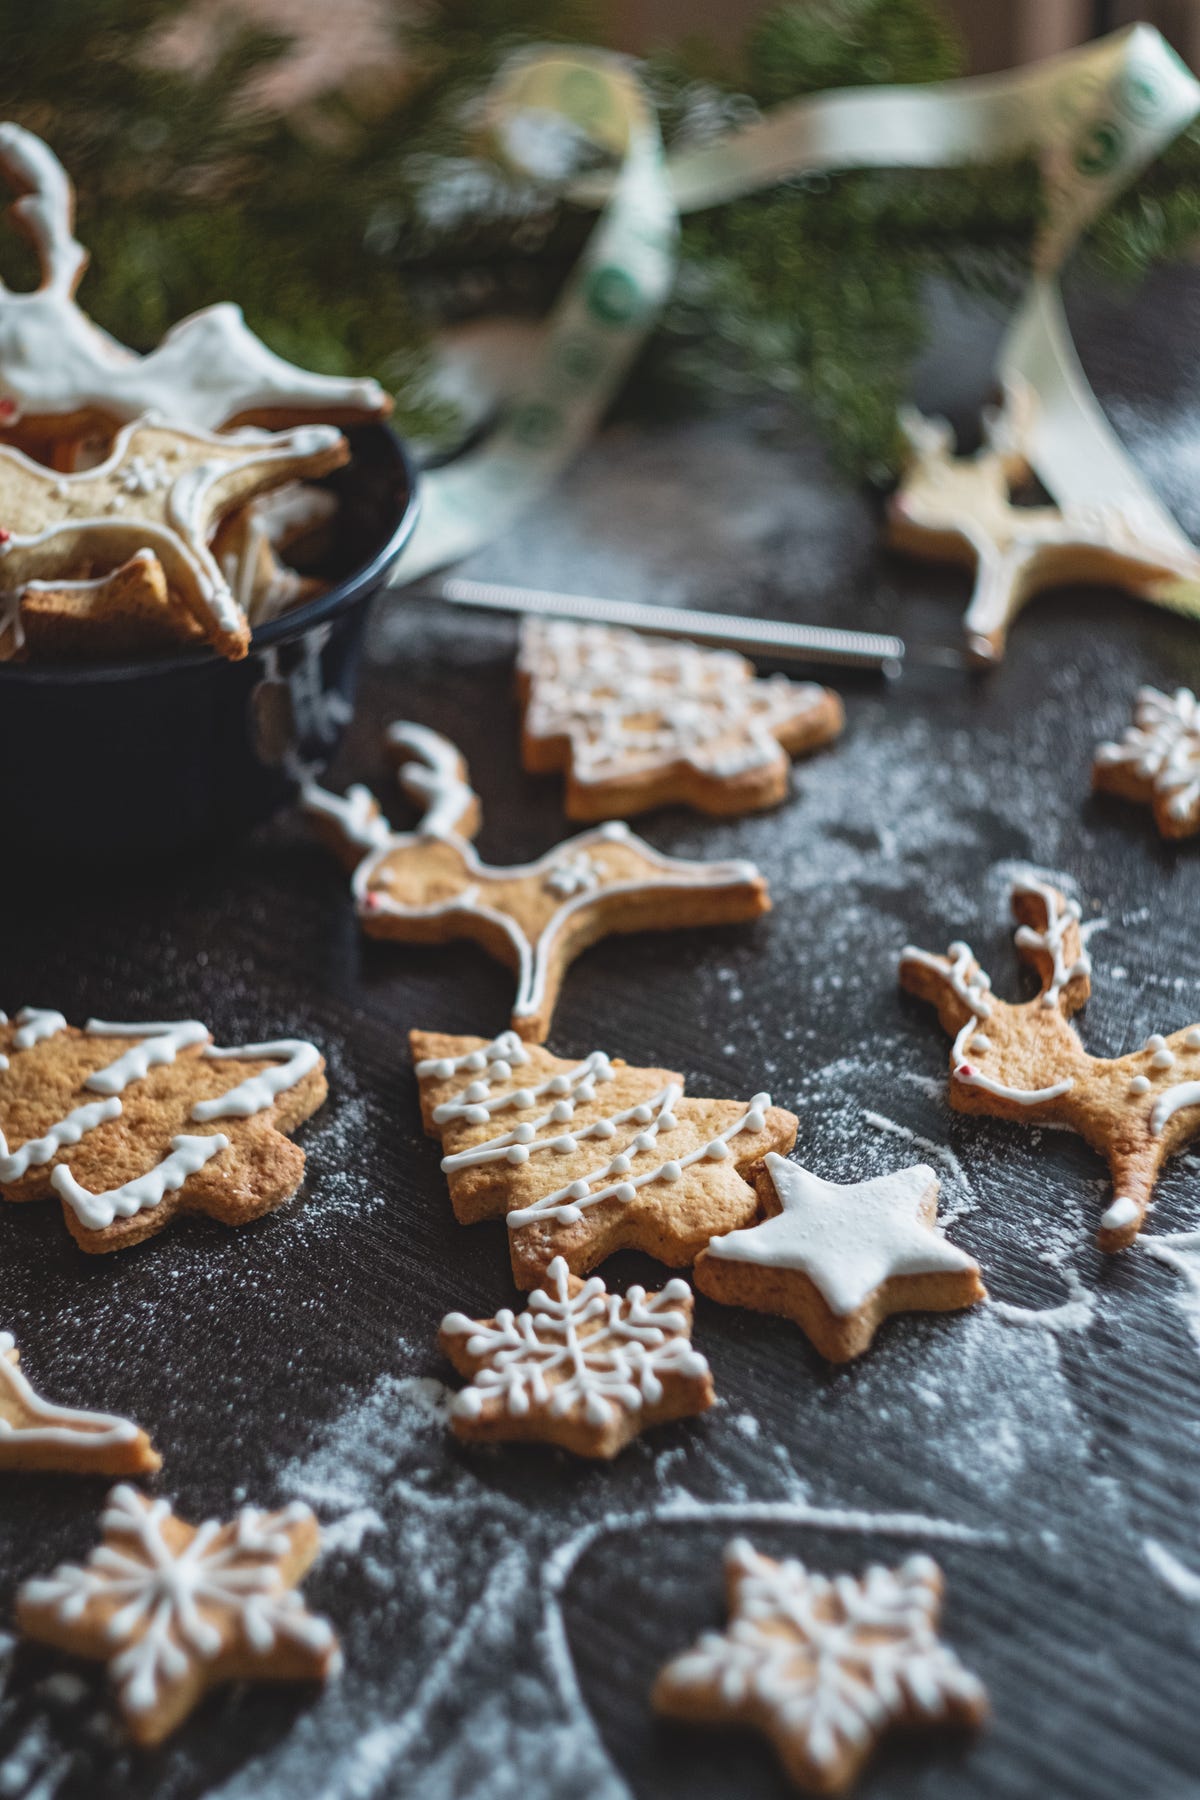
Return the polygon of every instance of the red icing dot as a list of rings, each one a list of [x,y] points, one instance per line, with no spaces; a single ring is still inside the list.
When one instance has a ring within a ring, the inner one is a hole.
[[[963,1079],[968,1079],[972,1077],[974,1072],[971,1066],[967,1063],[963,1063],[956,1068],[955,1073],[956,1077]]]
[[[0,397],[0,421],[10,422],[18,416],[18,407],[16,401],[10,396]]]
[[[0,527],[0,544],[4,544],[10,541],[12,533],[7,529]]]
[[[379,897],[374,891],[368,891],[365,897],[365,904],[367,908],[373,910],[378,908],[379,904]]]

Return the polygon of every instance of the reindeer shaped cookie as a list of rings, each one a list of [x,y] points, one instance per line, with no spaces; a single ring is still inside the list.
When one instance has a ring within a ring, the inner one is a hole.
[[[1059,1124],[1079,1133],[1109,1163],[1115,1196],[1103,1214],[1097,1242],[1106,1252],[1125,1248],[1137,1236],[1164,1160],[1200,1134],[1200,1025],[1149,1038],[1140,1051],[1112,1060],[1091,1056],[1068,1021],[1089,997],[1091,964],[1081,942],[1079,906],[1048,884],[1035,880],[1014,884],[1012,900],[1018,954],[1035,968],[1042,985],[1037,998],[1013,1005],[992,994],[990,981],[965,942],[952,942],[945,957],[906,946],[899,961],[902,987],[935,1006],[944,1029],[954,1036],[949,1099],[955,1111],[992,1115],[1030,1125]]]
[[[976,568],[974,590],[963,621],[968,656],[979,664],[993,664],[1004,656],[1008,628],[1025,604],[1043,589],[1078,582],[1100,582],[1138,595],[1181,579],[1200,579],[1200,556],[1183,556],[1173,544],[1156,542],[1151,525],[1118,508],[1014,504],[1013,490],[1032,478],[1026,447],[1036,399],[1027,387],[1008,386],[1002,407],[984,414],[983,445],[973,456],[955,456],[953,433],[948,423],[906,408],[901,419],[911,458],[887,509],[888,540],[895,548],[925,559],[965,563]]]
[[[302,785],[301,800],[323,836],[353,870],[353,892],[360,922],[369,935],[412,943],[438,944],[470,938],[517,973],[518,989],[510,1024],[522,1039],[540,1043],[546,1038],[563,975],[572,960],[587,946],[614,933],[738,922],[770,910],[766,881],[749,862],[706,863],[663,856],[617,821],[571,838],[533,863],[504,868],[482,863],[468,840],[480,824],[478,800],[468,784],[464,759],[442,736],[424,727],[403,723],[389,727],[388,746],[402,760],[398,775],[402,787],[427,808],[416,831],[392,832],[369,790],[354,786],[342,800],[309,781]]]
[[[20,427],[20,443],[30,449],[67,437],[107,431],[152,411],[174,424],[212,430],[240,424],[348,423],[389,412],[391,403],[376,382],[310,374],[275,355],[246,326],[240,308],[229,303],[211,306],[178,323],[151,354],[138,356],[101,331],[78,307],[73,296],[87,265],[87,253],[73,236],[73,192],[63,168],[44,142],[14,123],[0,124],[0,174],[18,194],[11,213],[39,254],[42,284],[31,292],[0,291],[0,428]]]

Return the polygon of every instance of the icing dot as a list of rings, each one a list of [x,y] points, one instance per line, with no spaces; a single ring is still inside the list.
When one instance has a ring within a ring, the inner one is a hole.
[[[650,1122],[653,1116],[652,1108],[643,1102],[632,1109],[632,1117],[636,1122],[644,1124]]]
[[[984,1034],[976,1034],[970,1041],[970,1048],[979,1053],[985,1052],[991,1048],[991,1041]]]
[[[464,1111],[463,1115],[465,1122],[474,1125],[487,1123],[489,1118],[486,1108],[479,1106],[468,1106]]]
[[[535,1137],[535,1129],[533,1125],[527,1122],[522,1122],[515,1127],[512,1133],[514,1140],[519,1143],[528,1143]]]
[[[572,1182],[567,1189],[568,1195],[576,1201],[587,1197],[590,1191],[588,1183],[585,1179],[579,1179]]]
[[[678,1122],[674,1114],[669,1112],[665,1112],[659,1115],[658,1125],[661,1131],[669,1131],[675,1128]]]
[[[1184,1046],[1189,1049],[1200,1049],[1200,1029],[1193,1028],[1186,1033],[1184,1039]]]
[[[643,1132],[637,1134],[633,1140],[633,1147],[639,1151],[647,1151],[654,1145],[654,1134]]]
[[[608,1139],[615,1135],[616,1128],[609,1119],[601,1119],[593,1124],[590,1128],[589,1135],[602,1139]]]
[[[611,1159],[608,1172],[614,1174],[624,1174],[631,1168],[631,1159],[626,1153],[620,1153]]]
[[[560,1100],[555,1103],[551,1110],[550,1117],[553,1122],[563,1122],[571,1118],[574,1112],[574,1104],[568,1100]]]
[[[583,1103],[589,1102],[595,1098],[595,1088],[591,1081],[584,1081],[579,1084],[575,1090],[577,1100]]]
[[[1147,1092],[1152,1084],[1146,1076],[1135,1076],[1129,1083],[1127,1092],[1131,1096],[1138,1096]]]
[[[615,1198],[624,1203],[629,1203],[635,1199],[637,1190],[633,1184],[628,1182],[623,1182],[615,1189]]]
[[[607,1059],[597,1066],[594,1072],[594,1079],[601,1082],[612,1082],[615,1078],[615,1073]]]
[[[546,1089],[550,1094],[561,1095],[570,1092],[570,1082],[566,1075],[558,1074],[551,1078]]]
[[[535,1103],[535,1097],[532,1091],[524,1087],[515,1091],[511,1097],[511,1104],[518,1109],[526,1109],[532,1107]]]
[[[765,1115],[760,1108],[754,1107],[747,1113],[744,1123],[744,1129],[754,1133],[763,1130],[765,1126]]]
[[[681,1178],[683,1172],[679,1161],[670,1160],[663,1164],[659,1173],[661,1179],[672,1182]]]
[[[505,1059],[498,1059],[489,1066],[488,1074],[490,1079],[497,1081],[504,1081],[511,1077],[511,1066]]]
[[[489,1084],[485,1081],[477,1081],[470,1084],[464,1093],[464,1099],[468,1102],[478,1102],[486,1098],[489,1093]]]
[[[1151,1069],[1158,1070],[1164,1070],[1174,1066],[1175,1058],[1173,1054],[1168,1048],[1164,1047],[1152,1056],[1150,1064]]]
[[[578,1148],[577,1141],[573,1136],[563,1135],[553,1140],[552,1147],[557,1154],[571,1154]]]
[[[506,1151],[506,1159],[509,1164],[518,1165],[527,1161],[530,1155],[528,1148],[521,1144],[514,1144]]]
[[[444,1059],[435,1060],[428,1071],[436,1079],[446,1079],[454,1074],[454,1064],[450,1059]]]
[[[575,1223],[581,1220],[582,1214],[579,1208],[573,1205],[566,1205],[558,1208],[558,1217],[562,1223]]]
[[[476,1051],[468,1054],[464,1060],[463,1067],[472,1072],[482,1071],[486,1067],[487,1061],[486,1054],[482,1051]]]
[[[1101,1226],[1107,1229],[1117,1229],[1134,1222],[1139,1216],[1138,1206],[1132,1198],[1125,1196],[1118,1196],[1113,1201],[1101,1217]]]
[[[729,1152],[727,1144],[722,1139],[715,1139],[708,1144],[705,1149],[705,1156],[713,1160],[721,1160],[728,1156]]]

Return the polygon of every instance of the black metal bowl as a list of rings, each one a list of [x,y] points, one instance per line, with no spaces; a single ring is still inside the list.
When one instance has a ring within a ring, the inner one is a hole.
[[[131,662],[77,665],[0,663],[0,834],[14,869],[30,857],[131,856],[172,851],[265,820],[291,796],[298,773],[322,771],[335,752],[351,714],[367,611],[412,531],[417,513],[416,474],[405,448],[389,426],[369,423],[347,430],[352,460],[322,482],[339,500],[331,548],[318,573],[333,583],[324,594],[254,631],[249,656],[235,664],[205,648]]]

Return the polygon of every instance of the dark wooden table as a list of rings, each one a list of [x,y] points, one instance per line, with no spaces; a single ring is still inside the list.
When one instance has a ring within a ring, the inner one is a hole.
[[[894,561],[878,548],[874,502],[835,479],[793,420],[768,412],[685,422],[612,424],[540,515],[471,565],[481,576],[898,629],[911,640],[912,664],[897,686],[844,682],[850,723],[841,746],[796,771],[794,799],[779,812],[720,825],[674,810],[644,822],[655,844],[681,854],[754,856],[770,876],[777,910],[756,927],[609,942],[586,955],[568,978],[551,1042],[564,1055],[594,1049],[686,1071],[690,1092],[743,1097],[762,1086],[800,1115],[799,1157],[835,1180],[935,1159],[956,1240],[978,1255],[995,1298],[1046,1318],[974,1314],[893,1321],[859,1364],[832,1371],[790,1324],[699,1303],[697,1337],[714,1367],[721,1405],[703,1421],[662,1429],[604,1468],[536,1451],[466,1452],[447,1435],[435,1326],[450,1307],[483,1314],[511,1301],[503,1225],[455,1226],[432,1142],[422,1137],[404,1039],[410,1025],[491,1033],[506,1022],[510,978],[480,954],[367,945],[353,924],[343,876],[291,819],[202,859],[151,870],[40,875],[7,846],[0,999],[110,1017],[204,1017],[223,1042],[307,1034],[330,1058],[330,1102],[303,1134],[309,1177],[297,1201],[244,1232],[191,1223],[117,1258],[78,1254],[52,1207],[6,1208],[0,1218],[0,1313],[44,1392],[137,1416],[166,1453],[161,1486],[189,1517],[302,1496],[328,1524],[328,1548],[306,1591],[342,1630],[348,1669],[327,1696],[255,1688],[214,1697],[160,1754],[133,1755],[110,1728],[102,1676],[28,1648],[10,1656],[0,1697],[0,1797],[206,1795],[228,1800],[575,1800],[779,1796],[783,1779],[756,1739],[691,1735],[653,1722],[646,1695],[656,1665],[721,1617],[719,1551],[733,1534],[833,1569],[930,1548],[949,1574],[948,1636],[993,1692],[994,1723],[976,1744],[891,1742],[861,1787],[863,1795],[1178,1800],[1200,1792],[1199,1605],[1148,1542],[1200,1573],[1200,1299],[1142,1249],[1104,1260],[1092,1240],[1107,1193],[1102,1165],[1074,1138],[952,1116],[943,1099],[948,1046],[932,1016],[896,991],[897,949],[967,935],[1005,993],[1020,989],[1005,903],[1012,869],[1029,861],[1070,881],[1094,923],[1095,992],[1082,1024],[1090,1048],[1113,1054],[1200,1017],[1198,844],[1164,847],[1144,811],[1088,798],[1092,742],[1124,726],[1136,684],[1198,682],[1196,625],[1106,593],[1062,592],[1030,607],[1001,669],[983,679],[924,651],[957,644],[964,578]],[[557,781],[520,774],[511,688],[512,627],[399,597],[377,616],[358,718],[334,778],[383,778],[377,728],[396,715],[436,725],[463,745],[485,804],[482,850],[499,861],[527,857],[564,836]],[[1134,300],[1073,304],[1086,364],[1114,419],[1165,496],[1200,536],[1200,277],[1176,272]],[[8,1477],[0,1523],[3,1620],[18,1581],[92,1545],[103,1483]],[[920,397],[968,416],[985,383],[992,325],[943,305]],[[1196,1161],[1182,1157],[1162,1182],[1152,1233],[1195,1222]],[[656,1277],[655,1265],[626,1256],[604,1270],[613,1283]]]

